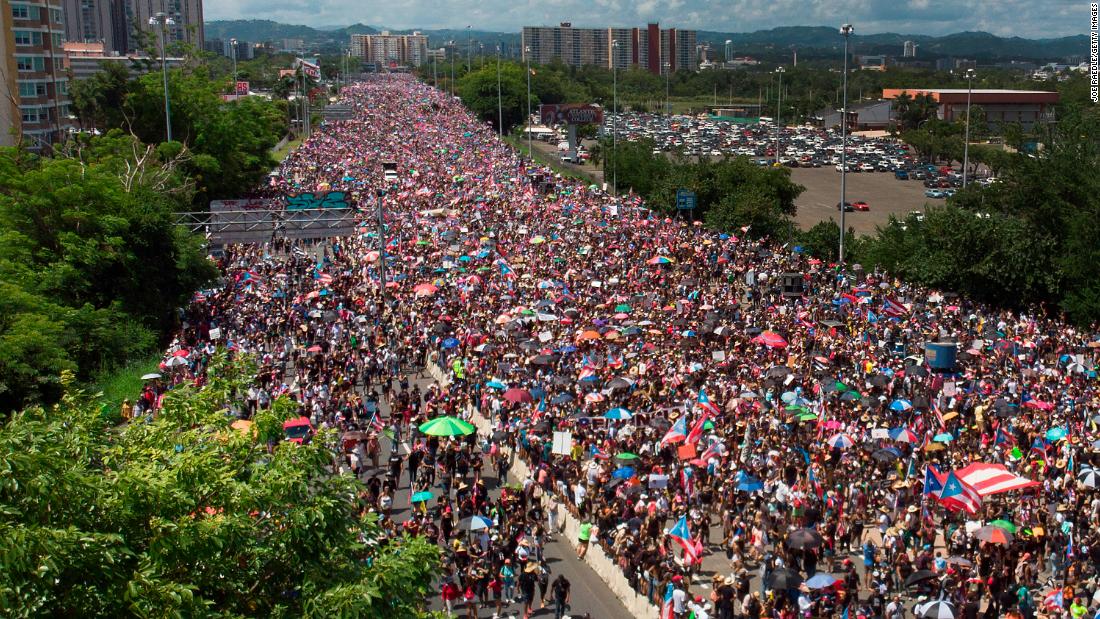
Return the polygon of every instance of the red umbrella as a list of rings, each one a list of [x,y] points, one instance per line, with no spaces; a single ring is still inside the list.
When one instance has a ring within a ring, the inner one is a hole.
[[[416,296],[428,296],[434,294],[438,289],[438,287],[432,284],[428,283],[422,283],[414,287],[413,291]]]
[[[994,526],[984,526],[975,531],[974,537],[980,540],[992,543],[1007,545],[1013,542],[1014,536],[1006,530],[1000,527]]]
[[[307,352],[315,353],[319,353],[322,352],[322,348],[318,345],[315,345],[308,348],[307,347]]]
[[[762,344],[772,348],[785,348],[789,343],[778,333],[771,331],[764,331],[751,341]]]
[[[186,357],[189,355],[189,351],[185,349],[181,349],[176,351],[172,354],[176,357]]]
[[[522,402],[527,403],[533,402],[533,398],[529,391],[517,388],[510,388],[504,392],[503,396],[505,400],[515,403],[518,403]]]

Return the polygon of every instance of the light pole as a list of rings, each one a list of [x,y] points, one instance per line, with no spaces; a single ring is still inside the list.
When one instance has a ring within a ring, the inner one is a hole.
[[[776,131],[775,165],[780,165],[780,138],[781,116],[782,84],[782,76],[785,71],[783,67],[779,66],[775,71],[778,76],[779,86],[777,100]]]
[[[498,101],[498,137],[502,139],[503,133],[502,110],[501,74],[501,45],[498,43],[496,47],[497,63],[497,79]]]
[[[467,71],[472,73],[472,40],[471,27],[469,24],[466,28],[468,37],[467,52],[467,61],[468,67]]]
[[[170,100],[166,63],[165,48],[165,39],[167,27],[171,25],[175,25],[175,21],[164,12],[158,12],[149,18],[149,26],[157,26],[159,49],[161,57],[162,71],[164,90],[164,98],[166,121],[166,142],[172,142]]]
[[[842,83],[843,99],[841,114],[841,131],[842,135],[841,154],[840,230],[838,256],[838,263],[843,265],[844,261],[846,178],[846,155],[847,91],[847,75],[849,44],[849,39],[854,30],[852,24],[843,24],[840,29],[840,33],[845,39]]]
[[[450,86],[451,88],[451,95],[454,96],[455,92],[455,63],[456,49],[454,40],[450,40],[451,72]]]
[[[237,39],[231,37],[230,42],[231,52],[233,71],[232,70],[233,78],[233,86],[232,84],[234,99],[235,101],[237,97],[237,77],[238,73],[237,68]]]
[[[972,87],[972,81],[975,76],[975,69],[967,69],[966,74],[966,78],[968,82],[968,92],[966,114],[966,121],[964,135],[964,158],[963,167],[962,188],[966,189],[968,177],[968,157],[969,135],[970,114]]]
[[[665,71],[666,79],[666,115],[669,116],[671,115],[670,91],[670,82],[671,64],[667,62],[663,63],[663,67]]]
[[[613,86],[613,111],[612,124],[613,146],[613,177],[612,190],[613,194],[617,196],[617,65],[614,61],[620,43],[616,39],[612,41],[612,47]]]
[[[527,154],[533,159],[532,133],[531,128],[531,81],[530,58],[530,47],[526,45],[523,49],[526,62],[527,86],[527,115],[525,124],[527,128],[529,153]]]

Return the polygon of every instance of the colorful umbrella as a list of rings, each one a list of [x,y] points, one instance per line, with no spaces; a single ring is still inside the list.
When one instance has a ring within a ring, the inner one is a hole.
[[[855,443],[854,439],[850,436],[842,433],[839,433],[828,439],[827,444],[831,447],[838,449],[845,449],[853,446]]]
[[[989,523],[990,526],[998,527],[1004,529],[1013,534],[1017,533],[1017,526],[1011,522],[1006,520],[1001,519],[999,520],[995,520]]]
[[[419,503],[428,501],[434,499],[434,494],[430,491],[422,491],[416,493],[412,495],[411,500],[412,503]]]
[[[913,444],[917,443],[919,439],[913,431],[906,427],[900,427],[890,430],[889,434],[892,440],[903,443]]]
[[[511,388],[504,392],[503,396],[505,400],[514,403],[528,403],[533,402],[533,397],[528,390],[516,388]]]
[[[628,409],[617,407],[605,412],[604,418],[612,420],[625,420],[630,419],[633,415]]]
[[[1055,442],[1065,438],[1068,434],[1065,427],[1056,427],[1047,431],[1045,436],[1048,441]]]
[[[891,403],[889,408],[894,411],[899,412],[903,412],[911,410],[913,408],[911,402],[907,400],[903,399],[897,399]]]
[[[472,424],[457,418],[449,416],[443,416],[428,421],[419,426],[419,431],[424,434],[432,436],[445,436],[468,435],[473,434],[477,430]]]
[[[628,452],[623,452],[614,456],[618,459],[625,460],[631,460],[636,459],[640,457],[635,454]]]
[[[665,256],[659,255],[647,260],[647,264],[652,265],[660,265],[671,264],[675,261],[673,259]]]
[[[979,540],[1008,546],[1014,539],[1014,535],[1005,529],[998,526],[990,526],[986,525],[976,530],[972,535]]]
[[[414,286],[413,291],[416,296],[429,296],[438,291],[438,287],[430,283],[422,283]]]

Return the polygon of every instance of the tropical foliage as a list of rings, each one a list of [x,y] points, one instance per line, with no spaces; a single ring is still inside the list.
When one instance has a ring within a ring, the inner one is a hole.
[[[387,543],[373,514],[365,513],[357,497],[362,488],[354,476],[333,472],[334,434],[325,431],[304,446],[280,441],[282,421],[295,413],[295,404],[284,398],[256,416],[250,429],[230,426],[254,368],[244,361],[229,362],[223,357],[214,361],[206,387],[172,390],[158,416],[116,428],[106,425],[94,400],[69,390],[59,403],[47,408],[31,407],[10,417],[0,433],[0,601],[6,617],[230,616],[235,617],[418,617],[439,563],[438,547],[422,538],[398,538]]]

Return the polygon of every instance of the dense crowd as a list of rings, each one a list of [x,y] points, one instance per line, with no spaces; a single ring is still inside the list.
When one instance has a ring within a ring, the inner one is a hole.
[[[542,549],[567,516],[581,521],[578,556],[597,543],[615,560],[632,586],[675,617],[923,616],[1096,616],[1100,503],[1091,469],[1097,436],[1096,335],[1040,314],[999,311],[854,268],[843,271],[743,230],[719,233],[650,212],[633,196],[612,197],[524,160],[451,97],[405,76],[387,76],[345,89],[357,120],[325,125],[283,163],[267,192],[344,191],[364,214],[356,237],[232,247],[221,259],[226,285],[197,296],[165,362],[166,382],[200,381],[215,344],[255,357],[261,368],[243,416],[288,394],[313,425],[351,433],[340,462],[364,480],[364,508],[379,512],[388,531],[426,535],[446,546],[447,568],[440,594],[454,613],[501,612],[510,600],[549,601],[564,611],[569,586],[548,572]],[[476,415],[490,419],[492,436],[428,437],[417,430],[428,419]],[[967,466],[976,463],[1017,481],[1011,490],[952,498]],[[409,472],[410,493],[431,492],[398,523],[391,513],[403,469]],[[511,457],[523,458],[533,475],[493,498],[488,485],[506,475]],[[926,342],[956,343],[955,367],[929,367],[922,351]],[[445,369],[449,381],[433,384],[419,373],[431,363]],[[398,181],[382,182],[382,162],[397,162]],[[553,449],[554,432],[569,432],[567,450]],[[379,463],[380,445],[404,446]],[[386,227],[380,235],[374,221],[381,206]]]

